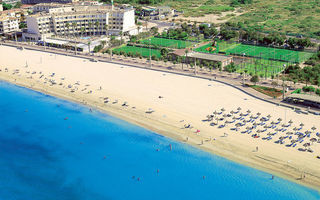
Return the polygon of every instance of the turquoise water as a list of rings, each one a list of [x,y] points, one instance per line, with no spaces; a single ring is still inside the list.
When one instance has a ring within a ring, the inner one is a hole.
[[[141,200],[180,199],[252,199],[256,200],[279,199],[286,200],[291,199],[306,200],[320,199],[319,192],[276,177],[271,181],[271,175],[227,160],[207,153],[184,144],[177,142],[121,120],[96,111],[90,112],[89,108],[6,83],[0,81],[0,200],[69,200],[73,199],[82,200],[137,199]],[[168,148],[171,143],[172,151]]]

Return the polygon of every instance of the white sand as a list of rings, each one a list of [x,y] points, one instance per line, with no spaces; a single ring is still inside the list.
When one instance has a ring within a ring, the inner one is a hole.
[[[270,141],[265,141],[260,138],[255,139],[246,134],[240,133],[247,125],[237,132],[229,130],[234,124],[225,128],[210,127],[209,122],[203,122],[207,115],[223,107],[228,112],[241,106],[243,113],[249,108],[255,116],[258,111],[264,116],[271,115],[274,121],[281,117],[285,121],[293,120],[293,127],[298,126],[302,121],[305,125],[301,132],[303,132],[315,125],[320,132],[320,116],[297,114],[291,110],[276,106],[253,98],[229,86],[211,81],[171,74],[106,63],[95,63],[82,59],[28,50],[20,50],[10,47],[0,46],[0,78],[21,85],[69,99],[90,104],[111,114],[168,136],[184,141],[189,138],[188,143],[225,157],[287,178],[320,189],[320,160],[315,157],[320,154],[320,143],[315,143],[310,146],[315,153],[301,152],[297,150],[303,143],[294,148],[284,146],[289,143],[289,138],[284,145],[273,143],[281,134],[285,137],[285,133],[280,133]],[[57,84],[51,87],[48,81],[44,84],[45,78],[54,79]],[[183,125],[191,123],[194,129],[184,129]],[[111,102],[104,104],[103,97],[109,97]],[[301,175],[305,171],[306,178],[302,180],[297,180]],[[151,114],[144,113],[151,107],[155,112]],[[126,101],[129,106],[125,107],[120,105]],[[19,69],[19,73],[12,74],[15,69]],[[195,134],[196,129],[200,129],[201,133]],[[259,134],[263,137],[270,131]],[[222,137],[224,133],[228,133],[228,137]],[[255,153],[256,145],[260,149]],[[74,85],[78,80],[81,85]],[[313,137],[317,138],[314,133],[308,140]],[[55,73],[52,78],[48,75]],[[213,141],[206,141],[211,137]],[[205,144],[200,145],[203,139]],[[4,72],[7,67],[9,72]],[[72,88],[76,92],[70,92]],[[92,94],[86,94],[91,90]],[[73,85],[70,90],[69,84]],[[111,103],[118,100],[116,104]]]

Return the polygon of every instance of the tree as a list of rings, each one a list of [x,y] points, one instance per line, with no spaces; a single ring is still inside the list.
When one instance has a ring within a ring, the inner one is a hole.
[[[162,57],[167,58],[167,56],[169,52],[170,51],[166,48],[163,48],[159,51],[161,52],[161,56],[164,56]]]
[[[95,33],[97,34],[99,32],[100,24],[97,20],[95,23],[96,31]]]
[[[19,8],[23,5],[22,4],[21,2],[17,2],[14,7],[15,8]]]
[[[278,83],[275,81],[274,80],[271,84],[273,87],[274,88],[278,86]]]
[[[65,26],[67,29],[67,33],[69,36],[69,30],[70,24],[67,22]],[[66,36],[66,32],[65,30],[65,34]]]
[[[90,48],[91,42],[89,40],[88,45],[89,55],[91,53],[91,49]]]
[[[80,32],[81,30],[81,36],[82,38],[85,31],[85,28],[83,27],[82,26]]]
[[[89,29],[89,33],[92,33],[92,24],[93,26],[92,22],[89,22],[88,24],[90,31]]]
[[[77,26],[77,23],[75,22],[73,22],[72,25],[74,37],[75,37],[75,30]]]
[[[3,10],[8,10],[12,9],[13,6],[10,4],[2,3],[3,7]]]
[[[259,76],[257,75],[253,75],[250,80],[250,82],[253,82],[254,84],[255,86],[258,81],[259,83]]]
[[[106,44],[106,42],[107,41],[103,40],[99,43],[101,43],[102,48],[104,48]]]

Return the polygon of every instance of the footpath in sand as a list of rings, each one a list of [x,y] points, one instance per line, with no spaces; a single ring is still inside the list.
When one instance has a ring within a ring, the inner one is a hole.
[[[234,88],[217,82],[179,75],[129,67],[124,65],[96,62],[90,62],[89,60],[29,50],[19,50],[13,47],[0,46],[0,79],[60,97],[82,103],[105,111],[110,114],[165,135],[190,144],[230,159],[315,188],[320,189],[320,160],[315,157],[320,155],[320,137],[316,136],[317,131],[320,131],[320,117],[313,115],[297,114],[292,110],[274,105],[254,98]],[[312,150],[314,152],[298,151],[299,148]],[[224,111],[220,115],[216,114],[212,117],[214,111],[220,114],[222,107]],[[259,119],[263,117],[269,120],[264,122]],[[286,147],[293,141],[297,141],[290,147]],[[298,136],[297,131],[307,135]],[[290,125],[289,120],[293,122],[290,127],[281,127]],[[230,110],[235,112],[238,114],[230,114]],[[252,117],[258,117],[254,122]],[[318,129],[312,131],[313,126]],[[274,143],[280,139],[280,143]],[[225,127],[218,127],[225,124]],[[242,108],[239,112],[237,108]],[[256,134],[257,138],[252,137]]]

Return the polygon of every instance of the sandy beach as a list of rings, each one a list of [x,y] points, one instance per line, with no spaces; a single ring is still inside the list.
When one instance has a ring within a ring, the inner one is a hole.
[[[190,144],[235,161],[314,188],[320,190],[320,159],[315,158],[320,155],[320,143],[310,140],[314,138],[319,139],[316,135],[320,130],[320,116],[299,114],[288,108],[280,107],[254,98],[234,88],[217,82],[173,74],[135,68],[122,65],[98,62],[90,62],[90,60],[29,50],[22,50],[12,47],[0,46],[0,79],[52,95],[85,104],[93,108],[100,109],[112,115],[154,131],[158,133]],[[299,132],[311,131],[310,136],[306,136],[303,142],[297,142],[295,147],[287,147],[291,140],[297,139],[298,135],[286,133],[291,132],[295,133],[300,128]],[[246,131],[254,125],[253,118],[258,116],[255,127],[249,135]],[[216,115],[211,119],[210,115],[215,111],[219,113],[223,107],[222,114]],[[275,143],[280,137],[284,137],[285,144]],[[299,148],[306,149],[312,149],[313,153],[298,150]],[[235,127],[236,123],[245,123],[243,120],[247,121],[244,126]],[[230,111],[239,112],[229,117]],[[264,122],[260,121],[261,117],[269,118]],[[257,133],[257,138],[252,137],[252,133]],[[241,122],[234,118],[244,118]],[[282,128],[282,124],[291,126]],[[317,130],[310,130],[314,125]],[[272,136],[272,139],[261,139]],[[227,127],[219,128],[223,124]],[[302,146],[309,142],[309,146]],[[218,125],[212,126],[216,121]],[[277,132],[275,136],[271,134]]]

